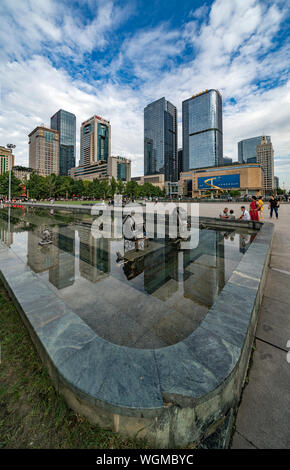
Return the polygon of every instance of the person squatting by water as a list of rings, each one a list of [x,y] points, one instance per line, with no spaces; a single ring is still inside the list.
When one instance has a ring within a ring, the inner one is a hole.
[[[239,219],[248,221],[251,220],[249,212],[246,210],[245,206],[241,206],[241,209],[242,213],[240,217],[239,218]]]

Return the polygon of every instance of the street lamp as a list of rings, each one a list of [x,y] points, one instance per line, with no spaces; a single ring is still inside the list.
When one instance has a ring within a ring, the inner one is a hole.
[[[10,162],[9,167],[9,195],[8,197],[10,203],[11,201],[11,177],[12,161],[12,150],[16,148],[16,145],[12,144],[7,144],[7,148],[11,150]]]

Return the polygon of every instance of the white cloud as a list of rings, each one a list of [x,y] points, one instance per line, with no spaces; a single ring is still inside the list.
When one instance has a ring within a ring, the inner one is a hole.
[[[124,20],[128,12],[114,7],[112,2],[102,3],[96,0],[86,0],[89,7],[97,12],[90,22],[84,23],[69,11],[59,16],[61,5],[52,0],[38,1],[39,9],[35,7],[36,1],[2,0],[0,10],[5,16],[0,33],[0,42],[3,46],[0,56],[1,89],[0,144],[5,145],[9,140],[17,145],[15,154],[18,163],[28,164],[28,133],[37,125],[43,122],[48,125],[50,117],[60,108],[76,113],[78,128],[82,121],[94,114],[101,115],[110,120],[112,125],[112,153],[133,158],[133,174],[143,174],[143,108],[148,102],[164,96],[179,107],[179,135],[181,139],[181,102],[193,94],[206,88],[218,88],[222,92],[224,104],[224,154],[237,159],[237,142],[242,139],[264,133],[271,134],[277,162],[277,172],[282,172],[286,182],[290,188],[290,172],[284,157],[290,158],[289,122],[290,118],[289,46],[276,44],[275,37],[286,14],[283,4],[251,0],[216,0],[206,19],[201,23],[200,18],[206,11],[190,15],[190,20],[179,28],[171,29],[169,24],[161,24],[126,37],[111,64],[99,62],[91,65],[103,73],[105,78],[96,81],[86,80],[54,65],[45,55],[46,46],[53,41],[55,54],[81,60],[82,54],[105,46],[112,23]],[[120,84],[119,71],[134,74],[133,86]],[[187,63],[178,63],[186,46],[193,51],[191,58],[187,55]],[[260,87],[262,82],[271,86]],[[100,13],[104,19],[100,23]]]

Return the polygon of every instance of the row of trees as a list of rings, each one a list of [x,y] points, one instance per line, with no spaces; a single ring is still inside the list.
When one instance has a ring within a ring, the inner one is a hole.
[[[143,185],[138,185],[136,181],[122,182],[124,181],[117,181],[113,178],[109,181],[105,180],[101,181],[97,179],[92,181],[80,180],[75,180],[71,177],[52,174],[46,177],[44,177],[32,172],[28,181],[22,182],[16,178],[12,171],[11,180],[11,193],[13,197],[26,193],[30,198],[37,199],[82,197],[96,199],[114,197],[114,194],[121,194],[135,198],[140,197],[159,197],[164,195],[164,191],[159,188],[154,186],[150,183],[146,183]],[[0,176],[0,196],[8,196],[9,173],[6,173]]]

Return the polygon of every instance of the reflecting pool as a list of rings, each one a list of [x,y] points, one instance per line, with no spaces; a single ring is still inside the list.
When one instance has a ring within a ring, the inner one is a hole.
[[[161,348],[178,342],[188,336],[198,327],[240,261],[257,232],[241,229],[200,229],[198,247],[191,249],[182,249],[179,239],[158,238],[142,240],[137,250],[135,243],[119,238],[95,238],[92,231],[92,225],[96,216],[74,212],[27,207],[4,208],[0,209],[0,239],[33,271],[40,277],[43,282],[94,330],[96,334],[113,343],[125,346],[148,349]],[[51,243],[40,245],[44,230],[49,230]]]

